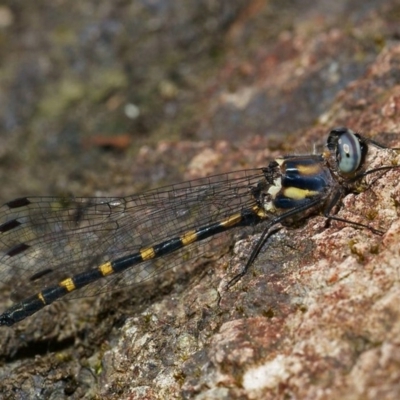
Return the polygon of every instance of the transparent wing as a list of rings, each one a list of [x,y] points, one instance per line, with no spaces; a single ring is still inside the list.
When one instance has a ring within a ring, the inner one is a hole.
[[[242,171],[205,178],[121,198],[79,198],[37,197],[18,199],[0,207],[0,281],[11,287],[13,299],[26,298],[68,277],[96,268],[103,263],[136,253],[140,250],[179,236],[188,231],[220,221],[233,214],[256,204],[250,190],[264,177],[261,169]],[[153,278],[172,268],[178,268],[190,258],[201,256],[214,243],[212,239],[194,243],[166,256],[136,265],[119,275],[111,275],[72,293],[69,297],[83,297],[141,282]]]

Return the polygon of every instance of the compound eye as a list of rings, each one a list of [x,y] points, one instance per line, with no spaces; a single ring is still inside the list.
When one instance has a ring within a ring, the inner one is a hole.
[[[351,131],[351,130],[347,129],[342,132],[338,138],[336,154],[338,165],[339,171],[345,174],[350,174],[355,172],[359,168],[362,158],[362,151],[360,142],[357,136]]]

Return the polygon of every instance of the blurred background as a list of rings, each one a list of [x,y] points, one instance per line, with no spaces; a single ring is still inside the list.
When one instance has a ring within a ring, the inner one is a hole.
[[[204,0],[189,2],[181,0],[87,1],[2,1],[0,8],[0,197],[2,202],[21,195],[56,194],[94,195],[107,194],[120,195],[209,173],[255,166],[250,160],[238,156],[233,165],[220,166],[220,158],[253,146],[261,150],[266,145],[290,152],[294,146],[287,145],[287,135],[295,136],[318,123],[341,90],[364,74],[368,67],[388,42],[399,35],[400,4],[395,0],[330,1]],[[211,158],[202,159],[196,174],[185,175],[185,168],[206,148],[215,150]],[[328,126],[317,140],[323,143]]]

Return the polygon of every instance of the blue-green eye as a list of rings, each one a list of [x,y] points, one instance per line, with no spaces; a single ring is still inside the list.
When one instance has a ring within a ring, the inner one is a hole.
[[[363,149],[362,149],[359,137],[352,131],[348,128],[340,127],[341,128],[336,128],[331,131],[328,140],[328,148],[336,152],[336,160],[339,171],[344,174],[353,174],[359,167],[363,158]]]

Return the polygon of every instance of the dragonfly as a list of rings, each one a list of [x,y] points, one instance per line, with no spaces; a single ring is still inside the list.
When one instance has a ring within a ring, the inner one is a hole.
[[[0,282],[10,287],[14,304],[0,315],[0,326],[10,326],[36,313],[57,300],[100,295],[102,292],[130,287],[137,291],[145,281],[161,277],[167,271],[179,268],[194,257],[198,257],[214,239],[226,232],[263,224],[262,234],[254,246],[242,270],[228,284],[229,288],[244,276],[277,226],[294,226],[320,213],[328,220],[341,221],[360,228],[368,228],[378,235],[382,232],[365,224],[343,219],[336,215],[342,200],[348,193],[358,193],[366,176],[400,167],[395,161],[379,167],[368,169],[367,157],[371,146],[383,151],[396,151],[343,126],[330,130],[324,151],[320,154],[288,155],[274,159],[265,167],[231,172],[185,182],[124,197],[22,197],[5,203],[0,209]]]

